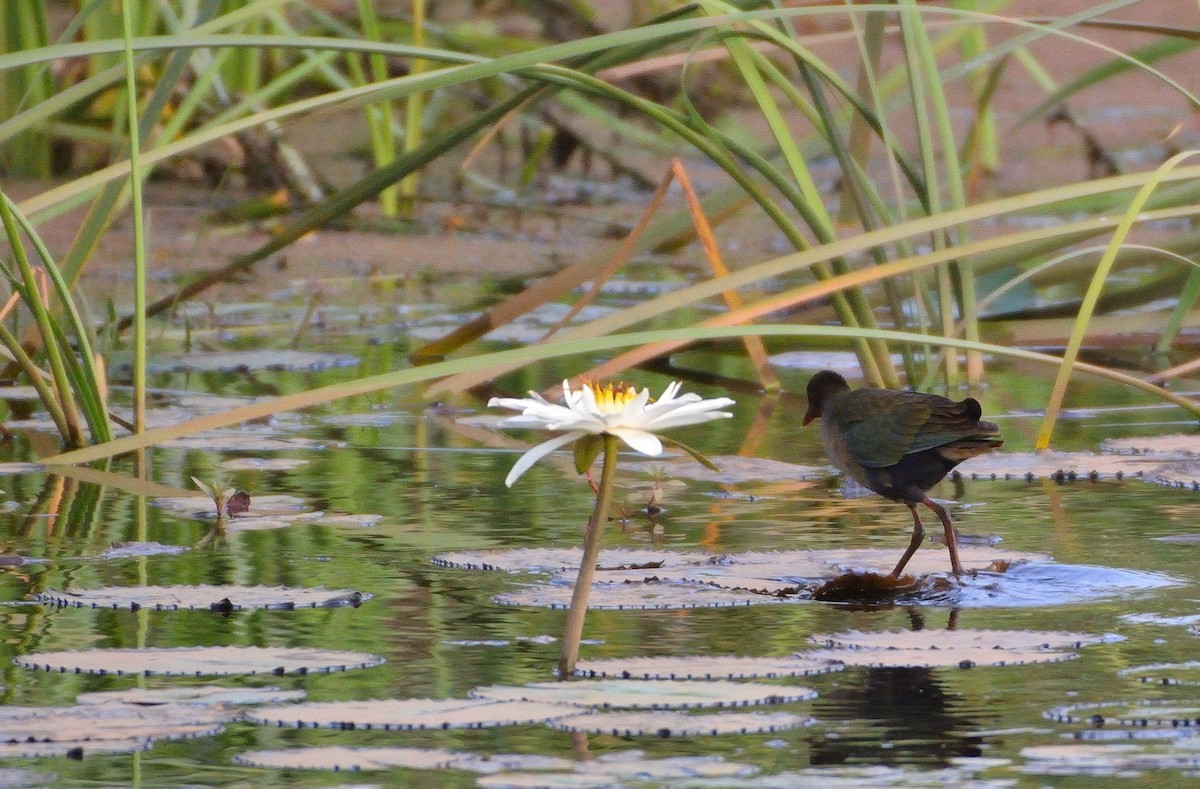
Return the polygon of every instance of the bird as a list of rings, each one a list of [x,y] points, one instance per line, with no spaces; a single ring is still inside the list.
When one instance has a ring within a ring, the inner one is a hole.
[[[981,420],[982,409],[978,401],[971,397],[958,402],[940,396],[912,391],[875,388],[851,389],[842,375],[827,369],[814,374],[807,384],[808,407],[802,423],[806,426],[820,417],[822,443],[831,462],[848,477],[889,500],[902,502],[911,510],[914,526],[910,544],[890,575],[897,579],[923,540],[924,530],[916,505],[923,504],[935,513],[943,524],[953,574],[963,574],[958,555],[955,530],[947,510],[925,493],[962,461],[1002,446],[998,425]]]

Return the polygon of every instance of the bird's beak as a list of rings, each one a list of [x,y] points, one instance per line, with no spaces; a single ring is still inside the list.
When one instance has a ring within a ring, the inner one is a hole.
[[[802,426],[806,426],[815,419],[821,415],[819,413],[815,413],[810,406],[804,417],[802,422]]]

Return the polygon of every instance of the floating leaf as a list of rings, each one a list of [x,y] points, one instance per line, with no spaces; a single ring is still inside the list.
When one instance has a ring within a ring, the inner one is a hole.
[[[587,762],[577,763],[575,769],[581,772],[614,776],[642,781],[663,781],[696,778],[742,777],[757,774],[760,769],[753,765],[728,761],[720,756],[683,756],[660,758],[647,758],[643,752],[636,750],[606,752]]]
[[[389,699],[378,700],[335,702],[315,702],[250,710],[245,717],[252,722],[286,727],[382,730],[407,730],[491,727],[545,722],[553,718],[578,714],[578,708],[565,705],[518,701],[506,702],[478,699]]]
[[[23,787],[45,787],[53,784],[58,779],[54,774],[14,768],[0,768],[0,785],[6,789],[19,789]]]
[[[284,494],[255,496],[251,515],[269,516],[286,513],[293,514],[307,514],[310,510],[306,500],[298,497]],[[184,513],[189,517],[209,519],[215,518],[217,514],[211,505],[212,499],[198,496],[162,497],[153,500],[153,505],[166,509]]]
[[[407,412],[391,411],[371,411],[363,413],[339,414],[321,416],[318,420],[323,424],[335,427],[367,427],[384,428],[400,423],[412,423],[413,415]]]
[[[593,584],[588,601],[588,608],[594,610],[663,610],[742,606],[782,602],[781,598],[765,595],[686,584]],[[494,595],[492,600],[500,605],[546,607],[553,609],[569,609],[573,590],[566,586],[531,585]]]
[[[704,789],[895,789],[899,787],[935,789],[939,787],[953,787],[957,789],[1012,789],[1014,782],[1009,778],[983,780],[972,777],[974,773],[1007,764],[1009,760],[978,757],[950,759],[956,766],[939,769],[893,767],[880,764],[816,767],[728,780],[711,779],[703,782]],[[698,786],[696,782],[688,782],[689,788]]]
[[[834,471],[828,466],[814,466],[794,464],[765,458],[730,455],[720,455],[707,458],[718,467],[716,471],[693,458],[674,458],[656,461],[668,475],[676,478],[725,484],[749,482],[791,483],[824,479]],[[622,465],[643,468],[645,463],[624,463]]]
[[[1086,723],[1093,726],[1125,726],[1142,728],[1164,726],[1175,728],[1184,727],[1200,727],[1200,699],[1181,700],[1145,700],[1133,702],[1098,702],[1065,704],[1045,711],[1043,717],[1059,723]]]
[[[601,660],[579,660],[574,674],[586,677],[612,677],[630,679],[711,679],[782,678],[817,675],[841,670],[844,664],[821,660],[813,660],[802,653],[789,657],[753,657],[730,655],[717,656],[651,657],[617,658]]]
[[[679,712],[657,711],[629,711],[625,712],[601,712],[560,718],[549,723],[552,728],[575,732],[606,734],[620,737],[639,736],[671,737],[731,734],[747,734],[782,731],[808,726],[815,722],[811,717],[789,713],[728,712],[724,713],[695,715]]]
[[[1167,486],[1195,490],[1200,490],[1200,462],[1193,460],[1165,463],[1147,474],[1147,478],[1153,482]]]
[[[90,752],[124,752],[143,749],[154,741],[210,736],[221,731],[224,724],[236,718],[238,712],[219,706],[189,706],[170,704],[146,707],[127,704],[100,704],[69,707],[23,707],[9,706],[0,708],[0,757],[80,755]]]
[[[1015,767],[1021,772],[1042,775],[1093,775],[1108,776],[1134,773],[1151,769],[1183,769],[1200,766],[1200,753],[1144,744],[1060,744],[1023,747],[1020,753],[1029,763]]]
[[[617,782],[613,776],[601,774],[574,772],[506,772],[479,777],[475,785],[481,789],[625,789],[625,785]]]
[[[1192,434],[1173,434],[1144,437],[1110,438],[1103,441],[1101,447],[1102,451],[1111,453],[1155,456],[1159,458],[1170,457],[1186,457],[1200,455],[1200,435]]]
[[[629,779],[640,784],[695,779],[741,778],[756,774],[760,768],[747,764],[727,761],[719,756],[681,756],[656,759],[646,758],[642,751],[611,751],[584,762],[568,763],[562,767],[553,768],[564,772],[550,773],[508,772],[479,779],[477,785],[481,787],[528,787],[534,789],[578,789],[583,786],[607,789],[619,785],[615,781]],[[528,766],[525,770],[536,769]]]
[[[931,649],[935,650],[976,649],[1027,650],[1068,648],[1077,648],[1106,641],[1106,636],[1100,635],[1052,631],[963,629],[921,629],[923,630],[848,631],[832,634],[815,634],[809,637],[810,642],[827,647],[841,647],[853,649]]]
[[[1144,684],[1153,684],[1165,686],[1200,685],[1200,676],[1190,679],[1182,679],[1171,675],[1184,674],[1194,671],[1200,673],[1200,661],[1187,661],[1174,663],[1160,663],[1128,667],[1117,672],[1119,676],[1131,676],[1136,678]]]
[[[214,647],[176,647],[171,648],[119,649],[102,649],[33,653],[17,656],[14,662],[26,668],[63,673],[87,673],[91,674],[188,676],[246,674],[330,673],[381,665],[385,660],[381,657],[366,653],[308,648]]]
[[[876,549],[830,549],[799,551],[757,552],[724,555],[712,566],[756,565],[754,573],[764,578],[787,579],[821,579],[852,570],[890,573],[898,557],[897,549],[880,548]],[[959,556],[965,570],[988,571],[997,561],[1010,565],[1028,562],[1053,561],[1048,554],[1014,551],[983,545],[959,545]],[[906,568],[909,574],[916,576],[949,572],[949,558],[943,546],[931,543],[926,545],[912,556]],[[716,571],[705,568],[697,572],[710,582],[717,576]]]
[[[46,467],[41,464],[29,462],[5,462],[0,464],[0,476],[11,476],[30,473],[36,473],[45,471]]]
[[[279,437],[280,430],[273,428],[261,428],[253,427],[225,428],[167,440],[156,444],[158,448],[200,450],[216,452],[226,452],[243,451],[250,452],[281,451],[304,449],[319,449],[331,446],[344,446],[344,442],[334,442],[297,436]]]
[[[188,546],[166,545],[154,541],[145,542],[131,541],[133,542],[114,543],[110,548],[99,554],[94,558],[105,560],[123,559],[164,555],[178,555],[189,551]]]
[[[275,769],[305,769],[342,771],[385,770],[399,767],[413,769],[427,770],[447,768],[456,754],[452,751],[440,749],[393,747],[369,747],[357,748],[337,746],[314,747],[251,751],[238,754],[233,759],[235,763],[245,766]]]
[[[484,551],[461,551],[435,555],[431,561],[436,565],[463,569],[536,573],[578,568],[582,558],[582,550],[578,548],[548,549],[539,548],[523,548],[519,549]],[[698,552],[676,552],[624,549],[603,549],[598,560],[598,568],[611,568],[645,567],[653,565],[667,567],[705,562],[711,555]]]
[[[436,749],[393,747],[357,747],[326,746],[254,751],[235,755],[234,761],[245,766],[279,769],[312,769],[342,771],[385,770],[399,767],[418,770],[453,769],[481,773],[515,770],[570,770],[575,764],[567,759],[531,754],[482,754]]]
[[[9,401],[35,401],[41,398],[36,388],[32,386],[13,386],[9,385],[0,387],[0,400]]]
[[[960,668],[991,667],[1059,662],[1079,657],[1078,653],[1030,649],[997,649],[989,647],[977,647],[960,649],[875,649],[835,648],[798,653],[810,658],[843,662],[847,666],[875,668],[898,667],[956,667]]]
[[[463,770],[480,774],[490,774],[502,772],[525,770],[570,770],[576,763],[568,759],[534,754],[495,754],[457,753],[447,766],[450,769]]]
[[[275,609],[358,606],[373,595],[352,590],[330,590],[323,587],[305,588],[223,585],[198,585],[194,586],[160,586],[106,587],[98,589],[60,591],[51,589],[32,595],[35,601],[65,607],[70,606],[137,610],[141,608],[152,608],[156,610],[202,609],[226,612],[260,608]]]
[[[327,353],[286,350],[253,349],[251,350],[196,352],[178,354],[164,354],[156,356],[148,365],[147,370],[152,373],[217,372],[235,373],[256,370],[281,371],[312,371],[353,366],[359,363],[358,358],[348,354]]]
[[[219,468],[232,471],[248,470],[265,471],[283,471],[297,468],[310,463],[308,459],[276,457],[278,458],[233,458],[225,460],[218,464]]]
[[[302,700],[307,694],[302,690],[284,690],[277,687],[249,688],[227,688],[207,685],[157,688],[134,688],[126,690],[90,692],[79,693],[75,703],[88,705],[121,703],[147,706],[167,704],[214,705],[242,705],[290,702]]]
[[[716,707],[736,707],[786,703],[814,699],[817,693],[806,687],[725,681],[595,679],[572,682],[552,682],[532,683],[522,686],[490,686],[474,688],[470,693],[471,697],[510,701],[529,701],[624,709],[694,709]]]
[[[1162,459],[1151,460],[1125,455],[1101,454],[1080,452],[1044,451],[1022,453],[992,452],[966,460],[952,472],[952,476],[976,480],[999,479],[1013,480],[1047,478],[1062,482],[1084,481],[1110,478],[1139,477],[1161,465]]]

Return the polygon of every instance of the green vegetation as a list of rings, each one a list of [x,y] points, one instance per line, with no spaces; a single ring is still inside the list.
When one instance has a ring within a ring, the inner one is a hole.
[[[493,19],[435,19],[419,0],[399,19],[362,0],[346,18],[288,0],[170,3],[14,0],[0,25],[0,161],[7,195],[15,178],[58,176],[56,184],[4,205],[7,279],[19,302],[4,317],[1,339],[18,374],[34,383],[67,445],[97,444],[54,460],[77,463],[153,444],[164,431],[143,430],[147,319],[378,198],[385,218],[412,216],[425,189],[421,170],[448,156],[459,162],[466,146],[501,145],[514,128],[532,140],[516,173],[483,176],[475,166],[459,169],[473,187],[521,195],[570,130],[554,119],[566,113],[647,150],[704,158],[725,172],[729,185],[708,195],[702,208],[714,223],[741,211],[758,211],[795,250],[559,333],[556,342],[508,353],[462,350],[470,331],[424,350],[424,356],[472,355],[232,411],[222,419],[239,419],[379,388],[441,378],[440,389],[461,389],[515,366],[558,355],[666,340],[678,343],[759,334],[832,339],[855,349],[868,382],[883,385],[979,382],[987,355],[1032,357],[1059,366],[1038,444],[1047,447],[1071,377],[1082,370],[1125,381],[1200,413],[1200,405],[1109,366],[1083,365],[1078,357],[1097,314],[1144,306],[1165,292],[1179,297],[1166,309],[1145,309],[1129,324],[1154,333],[1164,359],[1200,292],[1195,263],[1200,166],[1164,133],[1162,165],[1123,174],[1069,105],[1078,93],[1134,73],[1175,93],[1192,113],[1200,102],[1172,72],[1172,63],[1197,45],[1191,29],[1112,19],[1136,19],[1136,2],[1116,0],[1068,16],[1034,19],[1009,16],[1004,1],[784,6],[765,1],[657,4],[662,14],[604,33],[586,3],[537,4],[501,12],[529,22],[517,36]],[[155,263],[146,257],[140,184],[168,163],[195,157],[217,140],[234,140],[246,154],[246,181],[285,187],[293,207],[270,240],[168,298],[145,305],[145,285]],[[1019,106],[1023,125],[1054,118],[1081,136],[1096,178],[999,198],[986,192],[988,173],[1024,154],[1005,150],[1006,120],[1014,91],[1038,97]],[[339,191],[326,190],[278,132],[288,119],[361,106],[369,130],[371,170]],[[132,313],[96,327],[73,291],[115,219],[133,216],[136,267]],[[133,329],[135,438],[111,440],[102,363],[126,329]],[[685,213],[651,216],[630,251],[676,246],[694,236]],[[700,323],[686,307],[784,275],[791,289],[754,298]],[[57,266],[36,236],[39,225],[84,204],[86,216]],[[1047,45],[1085,53],[1095,65],[1081,73],[1055,75],[1037,58]],[[577,282],[517,295],[492,310],[506,315],[561,296]],[[715,111],[738,100],[767,132],[757,139]],[[1017,343],[991,329],[998,316],[1025,326]],[[814,165],[836,162],[838,185],[822,190]],[[767,322],[784,310],[800,310],[797,326],[778,327]],[[1071,315],[1066,344],[1044,318]],[[169,430],[175,436],[212,426],[220,419],[205,418]],[[650,351],[635,348],[608,367],[645,361]],[[1152,41],[1133,50],[1110,42],[1133,34]],[[829,328],[815,305],[830,304],[841,327]],[[589,143],[591,152],[623,165],[615,150]],[[1022,348],[1058,345],[1062,354],[1040,355]],[[29,260],[21,236],[31,241],[40,261]],[[858,53],[848,77],[844,52]],[[42,269],[54,288],[38,289]]]

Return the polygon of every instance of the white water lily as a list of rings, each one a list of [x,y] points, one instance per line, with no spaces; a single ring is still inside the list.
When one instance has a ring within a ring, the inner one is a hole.
[[[567,432],[535,446],[522,455],[506,477],[505,484],[510,486],[537,461],[551,452],[587,435],[613,435],[642,455],[659,456],[664,449],[655,432],[670,428],[701,423],[733,416],[728,412],[718,410],[734,404],[731,398],[705,399],[694,393],[679,394],[681,383],[672,381],[657,400],[651,402],[649,389],[624,388],[588,383],[573,391],[565,379],[563,383],[564,405],[553,404],[533,391],[528,398],[491,398],[487,406],[522,411],[519,415],[506,418],[500,423],[500,427],[540,429]]]

